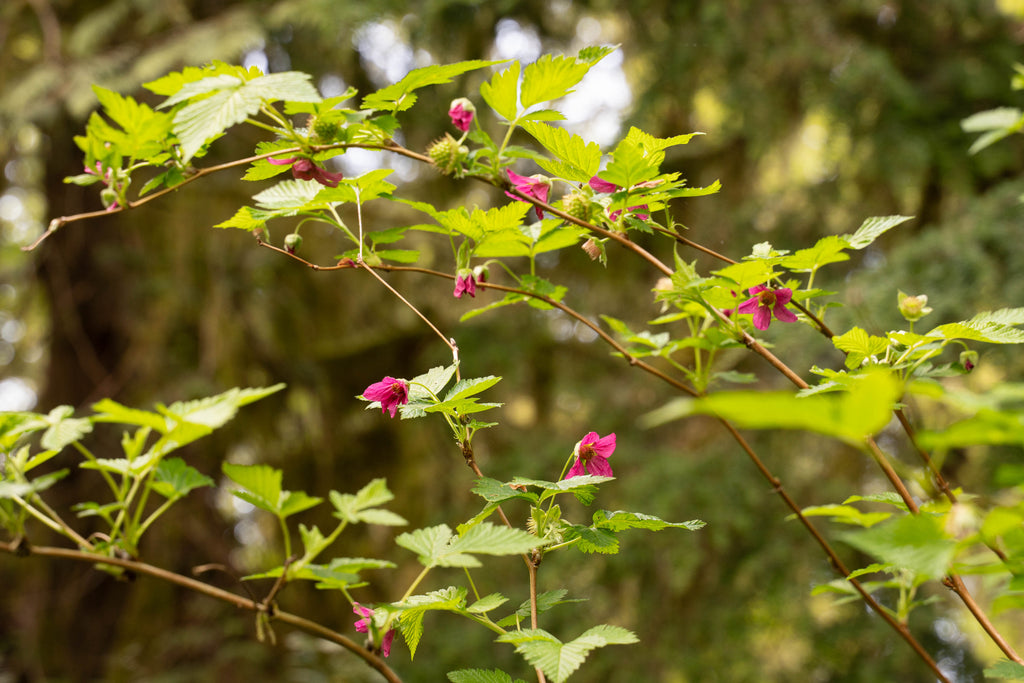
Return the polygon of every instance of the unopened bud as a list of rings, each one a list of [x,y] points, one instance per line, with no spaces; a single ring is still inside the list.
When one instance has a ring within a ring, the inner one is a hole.
[[[966,372],[970,372],[975,368],[979,358],[978,352],[973,350],[966,350],[960,353],[959,360],[960,363]]]
[[[302,237],[297,233],[291,233],[286,236],[284,240],[284,249],[290,254],[295,254],[297,250],[301,247],[302,241]]]

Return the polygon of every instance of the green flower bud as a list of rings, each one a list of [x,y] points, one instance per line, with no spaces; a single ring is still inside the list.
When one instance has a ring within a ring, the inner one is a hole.
[[[291,233],[286,236],[284,240],[284,249],[290,254],[295,254],[297,250],[301,247],[302,241],[302,237],[297,233]]]
[[[971,372],[975,367],[979,359],[978,352],[973,350],[966,350],[960,353],[959,360],[960,363],[966,372]]]

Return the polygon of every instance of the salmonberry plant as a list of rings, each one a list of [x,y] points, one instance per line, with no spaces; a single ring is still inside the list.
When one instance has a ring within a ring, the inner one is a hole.
[[[559,636],[543,629],[545,610],[572,602],[564,589],[540,591],[537,578],[544,556],[554,552],[581,552],[595,561],[618,550],[620,532],[701,529],[701,520],[668,522],[645,512],[600,509],[601,488],[613,484],[613,468],[629,469],[629,438],[596,426],[564,449],[565,459],[504,481],[485,476],[473,451],[476,433],[498,426],[499,404],[486,399],[500,375],[473,375],[473,349],[464,349],[384,277],[401,270],[448,289],[464,303],[486,290],[498,295],[462,319],[520,304],[560,311],[590,330],[629,366],[677,392],[679,397],[636,421],[652,426],[700,414],[713,416],[778,495],[785,509],[811,535],[836,571],[836,579],[813,590],[863,602],[909,646],[938,680],[950,680],[907,626],[929,583],[945,585],[1004,655],[987,673],[1024,681],[1024,661],[988,615],[994,610],[1024,607],[1024,479],[983,503],[945,479],[936,463],[949,449],[975,445],[1024,443],[1020,406],[1024,385],[1006,384],[975,395],[953,380],[978,364],[977,344],[1021,344],[1024,308],[979,312],[966,320],[926,327],[927,296],[892,292],[907,327],[876,336],[860,327],[834,332],[824,321],[838,294],[815,287],[818,270],[843,262],[910,217],[866,217],[860,227],[789,253],[761,242],[736,261],[692,240],[670,214],[673,203],[716,193],[719,184],[692,188],[679,173],[661,171],[667,149],[690,143],[694,132],[661,139],[634,127],[609,150],[564,129],[552,104],[568,94],[612,48],[592,47],[573,55],[547,55],[533,63],[474,61],[416,69],[396,83],[358,99],[355,90],[324,99],[304,72],[267,73],[222,63],[186,68],[145,85],[164,100],[156,108],[96,86],[100,107],[76,141],[84,154],[83,172],[67,182],[97,187],[104,209],[55,219],[31,250],[64,225],[140,207],[215,173],[239,172],[259,188],[250,202],[215,226],[252,232],[258,246],[320,271],[355,271],[379,282],[384,300],[415,310],[453,360],[409,378],[385,376],[353,398],[352,409],[369,408],[385,419],[442,421],[473,475],[465,488],[481,500],[474,517],[401,533],[387,558],[346,558],[341,535],[360,525],[406,526],[411,523],[386,507],[394,495],[380,477],[357,491],[284,489],[287,472],[262,464],[223,464],[220,473],[199,471],[174,452],[230,422],[240,408],[283,388],[232,389],[220,395],[143,410],[103,399],[84,417],[63,405],[48,412],[0,414],[0,515],[8,552],[91,562],[98,570],[156,577],[253,611],[258,637],[271,640],[282,623],[344,646],[392,682],[401,678],[387,663],[397,635],[414,656],[424,636],[423,615],[432,610],[473,621],[520,654],[539,682],[567,680],[596,648],[637,642],[635,634],[615,624],[588,625]],[[269,579],[270,590],[257,600],[146,563],[139,550],[144,533],[160,534],[159,520],[174,503],[222,475],[230,482],[231,494],[278,520],[283,557],[245,580]],[[739,429],[794,429],[825,435],[865,454],[889,482],[888,492],[857,492],[830,505],[802,507]],[[579,247],[610,270],[610,256],[639,259],[661,279],[650,300],[652,333],[597,311],[585,314],[570,306],[567,286],[538,276],[537,258],[544,253]],[[500,206],[445,207],[405,198],[385,165],[352,178],[332,169],[331,160],[354,147],[396,154],[437,169],[454,183],[489,183],[509,197]],[[490,70],[478,94],[454,98],[448,112],[452,126],[425,150],[408,149],[395,141],[422,88],[443,85],[473,70]],[[829,339],[837,351],[834,366],[795,369],[771,352],[761,336],[810,329]],[[345,595],[353,613],[340,623],[318,624],[284,610],[287,584],[302,581]],[[391,568],[414,560],[422,567],[402,593],[373,606],[357,602],[365,570]],[[47,492],[74,468],[101,478],[109,495],[61,511],[47,504]],[[745,351],[761,357],[766,373],[781,373],[795,389],[771,392],[735,388],[751,378],[725,369],[721,357]],[[520,556],[525,584],[481,596],[473,577],[487,567],[488,556]],[[244,125],[264,134],[252,156],[214,166],[201,164],[211,145]],[[921,476],[908,484],[875,436],[895,424],[920,459]],[[369,202],[397,202],[421,222],[366,229],[361,215]],[[344,251],[332,256],[306,253],[300,232],[309,223],[332,226]],[[418,251],[402,245],[414,233],[451,253],[447,272],[420,267]],[[124,429],[119,453],[93,453],[89,435],[111,423]],[[523,673],[464,668],[447,675],[458,683],[501,683]],[[915,429],[905,408],[917,404],[941,405],[949,423]],[[327,530],[289,520],[321,504],[330,506],[338,523]],[[995,603],[980,604],[962,577],[984,573],[995,586]],[[41,524],[68,540],[70,548],[33,545],[33,530]],[[852,547],[875,561],[863,567],[848,567],[834,544]],[[719,260],[719,269],[703,273],[685,256],[698,250]],[[105,531],[84,537],[73,518],[101,519]],[[463,580],[444,586],[437,568],[461,568]],[[575,518],[580,505],[561,507],[569,496],[594,512]],[[837,524],[818,528],[814,516]]]

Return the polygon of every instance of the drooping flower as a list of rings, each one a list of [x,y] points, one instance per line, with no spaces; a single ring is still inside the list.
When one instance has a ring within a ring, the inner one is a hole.
[[[275,159],[271,157],[266,160],[273,165],[290,165],[293,177],[300,180],[314,180],[323,185],[332,188],[337,187],[339,183],[345,176],[340,172],[335,173],[318,166],[311,160],[305,157],[295,157],[283,159]]]
[[[476,285],[476,280],[474,275],[471,271],[466,274],[457,274],[453,296],[456,298],[461,298],[463,294],[468,294],[472,297],[475,297]]]
[[[736,312],[743,314],[752,313],[754,327],[760,330],[767,330],[773,316],[781,322],[796,322],[798,317],[784,306],[789,303],[793,296],[792,290],[788,288],[770,288],[762,285],[758,285],[748,290],[752,297],[738,306]]]
[[[475,107],[471,101],[464,97],[453,100],[450,105],[449,114],[453,125],[462,132],[468,132],[476,111]]]
[[[529,177],[525,177],[518,174],[509,169],[507,172],[509,179],[513,183],[514,188],[525,195],[546,203],[550,189],[550,180],[542,175],[536,175]],[[543,218],[543,211],[538,205],[535,209],[539,220]],[[506,191],[506,195],[518,201],[526,201],[519,197]]]
[[[353,613],[363,617],[355,622],[355,628],[357,632],[364,633],[368,633],[374,611],[371,609],[364,607],[359,602],[353,602]],[[383,635],[379,648],[381,653],[385,658],[390,655],[391,648],[394,637],[394,629],[390,629]]]
[[[593,176],[589,182],[590,187],[597,192],[604,193],[612,193],[621,190],[620,186],[602,179],[597,176]],[[626,210],[630,213],[648,209],[647,204],[632,206]],[[613,221],[617,221],[622,212],[620,209],[609,213],[609,220]],[[641,213],[636,213],[636,217],[641,220],[647,220],[650,214]]]
[[[608,459],[614,452],[616,445],[616,436],[614,432],[602,438],[597,433],[592,431],[585,436],[576,445],[574,451],[576,461],[565,476],[566,479],[587,474],[611,477],[613,473]]]
[[[384,379],[367,387],[363,394],[363,398],[381,403],[382,412],[389,412],[391,417],[395,417],[399,406],[409,403],[409,384],[404,380],[386,376]]]

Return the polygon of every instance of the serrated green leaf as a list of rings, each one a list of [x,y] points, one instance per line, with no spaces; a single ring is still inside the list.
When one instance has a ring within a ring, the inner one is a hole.
[[[551,634],[541,629],[528,629],[504,634],[498,637],[497,641],[511,643],[516,646],[516,650],[532,665],[541,669],[556,683],[561,683],[577,670],[592,650],[612,644],[629,644],[638,642],[636,635],[625,629],[607,625],[601,625],[589,629],[576,639],[564,644]]]
[[[707,524],[700,520],[692,520],[678,523],[668,522],[654,516],[634,512],[601,510],[594,513],[592,520],[594,528],[607,529],[613,531],[620,531],[628,529],[644,529],[652,531],[658,531],[668,528],[682,528],[690,530],[697,530],[702,528]]]
[[[417,595],[390,606],[400,609],[398,623],[400,629],[406,642],[410,649],[410,656],[414,657],[423,630],[422,623],[425,612],[430,611],[460,611],[465,607],[466,588],[449,587],[423,595]]]
[[[281,215],[280,212],[263,210],[255,207],[243,206],[230,218],[214,225],[215,228],[238,228],[250,232],[264,227],[267,221],[276,216]]]
[[[901,384],[895,376],[883,371],[876,371],[857,376],[848,391],[841,393],[817,394],[801,397],[789,392],[722,392],[700,399],[678,399],[645,417],[644,423],[651,426],[691,414],[708,414],[732,421],[740,427],[758,429],[798,429],[828,435],[859,446],[865,438],[880,431],[890,420],[892,411],[901,392]]]
[[[517,101],[518,84],[521,70],[520,62],[515,62],[507,69],[493,75],[491,80],[480,85],[480,93],[484,100],[492,109],[509,122],[515,120],[518,112]]]
[[[427,401],[433,403],[433,396],[439,395],[455,373],[456,365],[440,366],[433,368],[426,373],[417,376],[410,380],[409,399],[410,403]],[[403,409],[409,407],[403,405]]]
[[[514,489],[510,483],[504,483],[491,478],[484,477],[477,480],[472,490],[473,493],[480,496],[489,502],[494,503],[498,503],[512,499],[522,499],[532,503],[539,502],[539,497],[537,494],[523,490]]]
[[[567,180],[587,183],[598,172],[601,160],[601,150],[597,143],[584,141],[580,136],[570,133],[563,128],[540,123],[524,122],[521,126],[535,138],[562,163],[558,167],[558,171],[546,168],[550,172]]]
[[[159,106],[165,108],[193,99],[174,115],[174,131],[180,142],[183,161],[187,162],[208,142],[233,126],[258,113],[263,104],[281,100],[319,102],[321,98],[311,83],[309,74],[298,72],[284,72],[258,76],[247,81],[235,76],[224,74],[215,75],[187,84]]]
[[[573,547],[577,550],[586,554],[596,553],[605,554],[617,554],[619,550],[619,542],[614,532],[607,529],[579,526],[573,526],[566,535],[566,541],[575,540]]]
[[[543,613],[559,605],[565,604],[587,602],[582,598],[576,598],[566,599],[567,589],[550,590],[539,594],[536,601],[538,614]],[[524,600],[515,612],[499,621],[498,625],[504,627],[520,624],[522,620],[529,618],[532,612],[531,600]]]
[[[942,324],[927,332],[924,336],[949,340],[963,339],[1002,344],[1013,344],[1024,343],[1024,331],[1012,326],[989,322],[974,323],[970,321]]]
[[[417,554],[419,560],[425,567],[442,566],[440,562],[447,550],[449,543],[453,537],[451,529],[446,525],[441,525],[421,529],[411,532],[405,532],[394,539],[396,544]]]
[[[87,418],[71,418],[72,410],[69,406],[62,406],[51,411],[47,418],[49,425],[41,439],[41,445],[44,449],[59,451],[69,444],[80,440],[92,431],[92,422]]]
[[[992,323],[1003,325],[1017,325],[1024,324],[1024,308],[1005,308],[994,311],[988,311],[980,313],[971,318],[966,324],[974,326]]]
[[[383,509],[371,509],[362,511],[358,515],[358,520],[364,523],[386,526],[404,526],[408,524],[407,520],[403,517],[389,510]]]
[[[770,261],[765,259],[752,259],[736,263],[714,272],[718,276],[732,281],[737,289],[738,300],[741,302],[746,298],[741,292],[749,289],[755,286],[762,285],[774,277],[775,272]]]
[[[448,680],[452,683],[513,683],[513,679],[506,673],[499,670],[463,669],[447,673]],[[523,683],[521,679],[517,679],[514,683]]]
[[[813,272],[822,266],[833,263],[849,260],[850,256],[843,251],[850,247],[846,239],[835,235],[829,235],[818,240],[813,247],[799,250],[793,254],[785,257],[779,262],[781,266],[795,272]]]
[[[847,368],[854,369],[861,366],[864,360],[886,351],[889,345],[887,338],[870,335],[860,327],[855,327],[842,335],[832,336],[832,341],[836,348],[848,354],[845,363]]]
[[[449,547],[449,552],[472,554],[483,554],[499,556],[526,553],[539,545],[539,541],[537,537],[523,530],[501,526],[497,526],[488,522],[484,522],[467,530],[463,535],[456,537]]]
[[[941,519],[927,514],[909,515],[860,531],[843,533],[839,537],[846,543],[884,562],[911,571],[916,577],[939,578],[947,573],[956,549],[956,543],[945,535]]]
[[[889,216],[873,217],[866,219],[854,234],[841,236],[848,242],[850,248],[861,250],[873,243],[876,239],[889,230],[913,218],[912,216],[893,215]]]
[[[821,516],[827,517],[836,522],[840,523],[860,526],[868,528],[891,517],[891,513],[878,512],[874,513],[867,513],[849,505],[831,505],[811,506],[801,509],[802,515],[806,517]],[[795,515],[791,515],[786,519],[795,519]]]
[[[4,480],[0,480],[0,499],[18,497],[23,497],[47,489],[68,474],[71,471],[67,469],[62,469],[57,471],[43,475],[27,482],[19,482]]]
[[[985,669],[983,674],[987,677],[999,678],[1006,680],[1013,680],[1024,681],[1024,665],[1006,659],[998,661],[994,666]]]
[[[393,112],[405,111],[415,103],[415,97],[409,97],[414,90],[427,86],[447,83],[457,76],[470,71],[502,63],[508,60],[470,60],[444,65],[432,65],[412,70],[397,82],[368,95],[363,100],[362,109],[386,110]]]
[[[277,507],[277,514],[281,517],[287,517],[298,513],[318,505],[323,499],[311,496],[302,491],[282,491]]]
[[[609,164],[599,175],[601,179],[624,188],[629,188],[641,182],[651,180],[658,176],[660,165],[664,159],[664,152],[658,152],[646,153],[639,143],[634,140],[623,139],[612,153],[612,158]]]
[[[634,126],[635,127],[631,127],[624,139],[636,144],[645,152],[649,154],[659,152],[671,147],[686,144],[695,136],[704,134],[702,133],[694,133],[677,135],[669,138],[658,138]]]
[[[499,382],[502,378],[498,376],[486,376],[486,377],[462,379],[453,386],[444,397],[444,401],[455,400],[472,396],[482,392]]]
[[[213,480],[187,464],[180,458],[169,458],[160,461],[154,472],[153,490],[168,499],[183,497],[196,488],[214,486]]]
[[[536,61],[526,66],[523,73],[523,81],[520,94],[520,102],[525,109],[541,102],[557,99],[573,92],[572,88],[579,83],[591,67],[591,63],[578,61],[575,57],[551,55],[544,55]]]
[[[245,490],[241,491],[234,490],[230,493],[264,509],[276,513],[281,496],[282,471],[265,464],[241,465],[229,463],[222,463],[222,471],[226,476]]]
[[[466,608],[468,612],[476,614],[483,614],[492,611],[509,600],[499,593],[492,593],[478,600]]]

